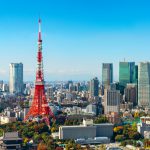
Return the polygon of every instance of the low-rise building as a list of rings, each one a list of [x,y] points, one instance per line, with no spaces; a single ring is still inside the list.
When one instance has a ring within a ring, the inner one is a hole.
[[[120,119],[119,114],[115,112],[112,112],[106,115],[106,116],[109,122],[114,124],[119,123],[120,123],[121,120]]]
[[[113,124],[109,123],[95,124],[93,124],[93,122],[88,120],[86,123],[86,120],[83,120],[83,125],[69,126],[60,126],[59,129],[59,139],[78,139],[83,138],[85,139],[99,137],[106,137],[111,138],[113,134]]]
[[[13,122],[16,122],[16,117],[12,117],[4,116],[0,116],[0,124],[5,124]]]
[[[22,138],[19,137],[18,132],[6,132],[1,140],[0,149],[3,150],[13,149],[17,150],[21,150]]]
[[[138,132],[144,136],[145,135],[143,134],[147,132],[145,131],[150,132],[150,117],[142,117],[140,118],[141,122],[137,124],[137,128]]]
[[[133,109],[133,103],[131,102],[127,102],[129,103],[124,103],[120,104],[120,108],[121,112],[125,112],[124,111]]]
[[[94,115],[96,115],[96,105],[92,104],[89,104],[86,108],[86,113]]]

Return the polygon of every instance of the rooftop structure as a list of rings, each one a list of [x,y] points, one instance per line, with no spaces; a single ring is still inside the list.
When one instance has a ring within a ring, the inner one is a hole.
[[[1,140],[0,149],[4,150],[13,149],[17,150],[21,150],[22,138],[19,137],[18,132],[6,132]]]

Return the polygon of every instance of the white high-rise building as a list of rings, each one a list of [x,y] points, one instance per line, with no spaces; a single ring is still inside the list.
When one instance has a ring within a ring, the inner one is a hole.
[[[9,89],[10,93],[22,93],[23,91],[23,64],[21,63],[11,63],[9,66],[9,72],[10,70],[9,75],[10,79],[9,80]]]

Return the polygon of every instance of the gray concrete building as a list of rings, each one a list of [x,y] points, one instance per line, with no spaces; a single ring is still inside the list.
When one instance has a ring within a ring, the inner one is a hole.
[[[87,122],[84,120],[83,120],[83,124],[84,125],[68,126],[60,126],[59,129],[59,139],[78,139],[83,138],[85,139],[99,137],[106,137],[111,138],[113,134],[113,124],[109,123],[95,124],[92,123],[93,122],[87,121],[89,122],[91,123],[84,123],[85,122]]]
[[[115,112],[119,113],[120,111],[120,91],[118,90],[111,90],[105,89],[104,96],[104,110],[105,114],[107,114],[111,112]]]

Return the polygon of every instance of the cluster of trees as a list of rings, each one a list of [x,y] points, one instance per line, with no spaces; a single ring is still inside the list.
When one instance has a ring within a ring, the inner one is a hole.
[[[101,115],[99,116],[94,119],[94,123],[96,124],[103,123],[107,123],[108,121],[107,117],[103,115]]]
[[[9,132],[18,131],[20,136],[24,139],[26,139],[26,141],[28,141],[33,138],[33,140],[35,136],[37,140],[37,137],[40,137],[43,133],[47,133],[43,135],[47,136],[50,135],[50,131],[48,126],[46,125],[44,121],[38,122],[23,122],[17,121],[19,122],[7,123],[9,124],[0,125],[0,129],[1,129],[5,132]]]
[[[66,148],[65,146],[66,150],[71,150],[69,149],[76,150],[81,150],[81,145],[79,144],[77,144],[73,141],[75,140],[70,140],[65,142],[66,144]]]
[[[138,141],[132,140],[126,140],[121,142],[121,146],[125,147],[127,145],[132,145],[136,147],[140,147],[141,146],[140,143],[136,142]]]
[[[135,122],[133,125],[128,125],[130,124],[122,126],[118,126],[114,127],[114,137],[115,141],[121,142],[125,140],[130,140],[128,139],[133,140],[139,140],[141,138],[141,134],[138,132],[137,131],[137,126]]]
[[[136,118],[135,119],[139,118],[143,116],[149,116],[149,114],[143,111],[139,111],[141,112],[132,112],[132,117]]]
[[[74,119],[76,118],[72,119],[66,119],[64,125],[69,125],[67,126],[72,125],[80,125],[82,123],[78,120],[80,119]]]
[[[85,145],[85,147],[81,147],[81,145],[79,144],[77,144],[73,141],[75,140],[66,140],[68,141],[64,141],[64,142],[66,145],[65,149],[68,150],[92,150],[94,149],[89,146],[91,145]],[[102,144],[103,145],[97,146],[97,148],[95,149],[100,150],[106,150],[106,146]]]
[[[82,124],[82,121],[81,120],[76,118],[71,118],[73,119],[66,119],[64,125],[78,125]],[[107,116],[101,115],[99,116],[94,119],[94,123],[96,124],[103,123],[107,123],[108,121],[109,120],[105,117]]]
[[[32,143],[37,144],[38,144],[38,147],[45,147],[46,148],[45,150],[53,150],[58,147],[58,146],[51,136],[51,131],[49,127],[48,127],[44,121],[35,122],[31,121],[29,122],[18,122],[10,123],[2,125],[0,125],[0,135],[3,131],[5,132],[9,132],[18,131],[20,136],[23,140],[23,146],[25,147],[29,147]],[[45,149],[43,148],[43,150]]]
[[[145,148],[150,149],[150,139],[145,139],[144,142],[144,148],[147,149]]]
[[[124,140],[126,141],[122,141],[121,144],[122,146],[131,145],[132,145],[136,147],[140,147],[141,146],[141,142],[133,140]],[[143,143],[145,149],[150,149],[150,139],[145,139],[141,140]]]

